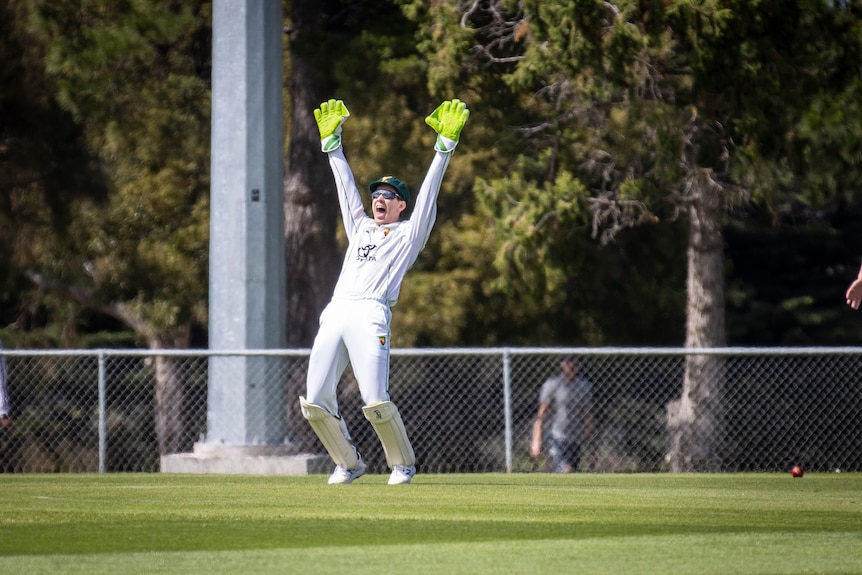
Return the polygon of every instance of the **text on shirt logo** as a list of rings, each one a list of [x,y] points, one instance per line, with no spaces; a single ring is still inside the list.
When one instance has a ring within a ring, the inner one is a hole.
[[[360,246],[357,251],[357,260],[362,261],[376,261],[376,257],[370,256],[371,252],[377,248],[377,246],[373,244],[369,244],[364,246]]]

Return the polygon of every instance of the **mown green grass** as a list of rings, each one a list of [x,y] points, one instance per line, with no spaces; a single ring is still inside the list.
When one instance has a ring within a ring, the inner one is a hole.
[[[4,572],[17,573],[376,573],[697,573],[862,573],[862,473],[810,474],[795,480],[789,474],[590,474],[570,475],[526,474],[420,475],[408,486],[387,486],[385,476],[366,476],[350,486],[326,486],[325,476],[277,477],[142,474],[82,475],[0,475],[0,564]]]

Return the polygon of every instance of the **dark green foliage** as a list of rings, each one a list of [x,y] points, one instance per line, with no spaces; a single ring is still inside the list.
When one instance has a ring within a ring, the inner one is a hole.
[[[857,344],[860,336],[860,317],[844,303],[844,292],[858,272],[862,242],[862,227],[859,210],[846,208],[820,212],[798,209],[795,220],[783,217],[777,224],[770,218],[747,218],[745,222],[735,222],[727,227],[728,337],[731,345],[792,346],[840,346]]]
[[[686,214],[680,201],[688,167],[711,168],[728,191],[733,213],[727,226],[728,343],[752,345],[859,341],[841,297],[861,257],[846,219],[858,202],[862,40],[859,2],[579,2],[330,1],[314,6],[323,17],[313,34],[286,34],[286,41],[352,108],[344,142],[360,183],[393,171],[415,186],[427,166],[432,136],[421,120],[442,98],[459,97],[474,111],[443,186],[437,228],[407,281],[395,319],[396,345],[678,345],[684,342]],[[20,273],[31,266],[90,291],[103,303],[121,302],[154,333],[174,335],[206,322],[210,39],[209,2],[11,1],[2,6],[0,122],[0,248],[12,256],[0,259],[0,325],[29,332],[12,336],[19,345],[112,344],[100,331],[123,331],[123,322],[35,289]],[[813,233],[788,216],[800,205],[830,205],[837,200],[844,204]],[[769,215],[764,226],[746,214],[748,200]],[[118,336],[117,345],[142,344],[141,334]],[[620,212],[595,218],[614,200]],[[687,156],[686,137],[698,137]]]
[[[50,145],[59,161],[46,164],[53,170],[35,182],[3,181],[13,196],[23,198],[14,205],[17,278],[27,269],[43,276],[51,301],[41,303],[20,293],[18,303],[44,314],[49,323],[65,321],[71,328],[58,341],[76,342],[76,305],[112,315],[143,339],[181,337],[191,323],[204,321],[207,281],[210,15],[208,3],[164,3],[62,2],[13,3],[17,16],[13,37],[21,40],[19,53],[10,52],[9,69],[14,77],[31,80],[12,95],[34,103],[20,111],[20,123],[38,128],[22,134],[22,149]],[[64,319],[56,309],[58,300],[75,301]],[[39,328],[40,319],[33,322],[19,317],[15,321],[21,329]],[[63,152],[61,145],[78,151],[77,156]],[[50,224],[61,216],[62,226]],[[17,164],[27,165],[26,155]]]

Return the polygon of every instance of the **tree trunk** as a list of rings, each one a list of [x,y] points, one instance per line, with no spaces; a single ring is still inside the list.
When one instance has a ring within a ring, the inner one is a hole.
[[[724,197],[722,188],[711,179],[709,170],[701,170],[693,177],[688,212],[690,222],[687,255],[687,305],[686,348],[711,348],[725,346],[725,319],[722,227],[724,211]],[[719,470],[720,466],[719,451],[723,430],[720,400],[724,385],[723,358],[711,355],[687,355],[681,397],[667,405],[669,444],[668,461],[672,472]]]
[[[192,440],[186,438],[186,430],[184,422],[185,400],[185,384],[183,359],[179,357],[154,355],[155,393],[155,429],[160,455],[190,451]],[[151,350],[155,352],[168,349],[188,349],[190,341],[190,330],[187,326],[180,335],[174,338],[161,337],[149,338],[148,343]]]
[[[193,438],[185,439],[186,433],[184,422],[185,398],[184,371],[181,358],[156,355],[159,350],[186,349],[190,346],[191,332],[191,323],[178,327],[173,336],[158,333],[127,305],[119,302],[103,303],[92,290],[72,285],[45,276],[32,270],[27,270],[27,277],[38,286],[122,321],[138,334],[146,338],[149,349],[154,352],[153,356],[155,380],[155,401],[154,412],[156,436],[160,455],[183,452],[191,449]]]
[[[310,347],[316,333],[319,315],[331,296],[341,263],[336,237],[339,209],[332,176],[326,155],[321,152],[319,135],[312,111],[324,100],[334,96],[331,78],[312,59],[316,53],[313,45],[320,37],[325,2],[317,0],[295,0],[292,4],[293,27],[290,34],[290,65],[289,82],[290,112],[289,145],[284,185],[285,201],[285,249],[287,282],[286,331],[287,347]]]
[[[341,264],[341,256],[336,239],[336,230],[340,220],[334,180],[325,154],[321,151],[319,134],[312,112],[322,101],[336,96],[328,62],[314,62],[321,52],[318,45],[325,32],[327,2],[316,0],[294,0],[292,4],[292,26],[289,43],[289,77],[290,118],[287,160],[284,185],[286,282],[286,344],[288,348],[310,348],[317,331],[319,315],[331,297]],[[293,440],[300,449],[309,449],[316,445],[316,439],[300,414],[298,397],[305,394],[305,369],[288,368],[285,385],[287,419]]]

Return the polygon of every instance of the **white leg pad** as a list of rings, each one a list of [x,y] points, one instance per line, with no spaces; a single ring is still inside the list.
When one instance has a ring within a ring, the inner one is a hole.
[[[348,469],[355,469],[358,465],[358,454],[354,445],[345,435],[341,419],[333,415],[323,408],[307,401],[304,397],[300,397],[300,404],[303,417],[307,420],[334,462]]]
[[[383,446],[389,468],[398,465],[411,466],[415,464],[415,455],[404,426],[403,421],[395,405],[390,401],[384,401],[363,407],[363,412],[366,418],[370,422]]]

